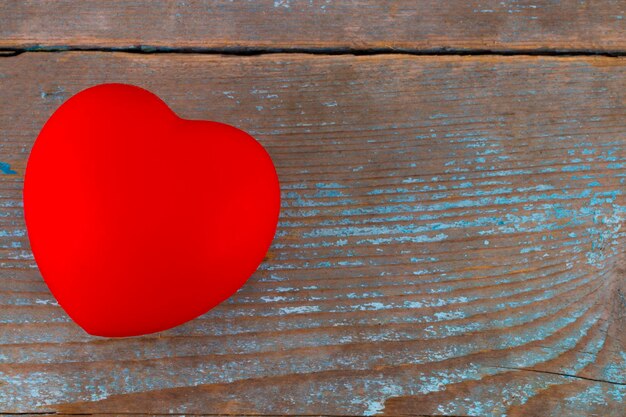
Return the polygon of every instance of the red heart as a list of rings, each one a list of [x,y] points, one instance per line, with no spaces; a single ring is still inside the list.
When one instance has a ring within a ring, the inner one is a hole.
[[[104,84],[82,91],[63,104],[46,123],[35,143],[28,161],[24,187],[24,209],[29,238],[36,262],[52,293],[71,318],[90,334],[102,336],[132,336],[165,330],[203,314],[236,292],[256,269],[264,258],[275,233],[280,207],[279,183],[272,161],[261,145],[245,132],[221,123],[181,119],[157,96],[138,87],[120,84]]]

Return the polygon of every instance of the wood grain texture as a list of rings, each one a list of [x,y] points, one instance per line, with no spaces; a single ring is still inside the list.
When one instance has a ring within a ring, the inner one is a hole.
[[[626,59],[616,58],[339,56],[283,55],[236,57],[185,54],[163,55],[88,52],[28,53],[0,59],[0,403],[1,412],[273,414],[373,415],[378,414],[623,416],[626,393],[626,280],[624,273],[626,146]],[[91,338],[68,319],[49,293],[36,268],[29,247],[22,216],[22,178],[29,150],[42,124],[63,101],[85,87],[102,82],[129,82],[155,91],[182,117],[225,121],[250,132],[268,149],[280,174],[283,203],[277,238],[260,269],[235,296],[203,317],[159,335],[128,339]]]
[[[223,0],[199,1],[135,0],[131,1],[95,0],[30,1],[11,0],[0,3],[0,48],[99,48],[106,47],[127,48],[138,47],[171,49],[182,48],[380,48],[422,50],[460,49],[511,50],[626,51],[626,5],[622,0],[571,0],[561,1],[537,0],[419,0],[378,1],[374,0],[275,0],[241,1]]]

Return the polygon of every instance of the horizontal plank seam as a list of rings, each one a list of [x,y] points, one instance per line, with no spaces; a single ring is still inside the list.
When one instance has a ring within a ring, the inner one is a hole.
[[[626,50],[561,49],[538,48],[534,49],[465,49],[446,48],[416,49],[387,47],[379,48],[355,48],[349,47],[325,48],[302,48],[298,47],[278,48],[256,47],[166,47],[146,45],[131,45],[123,47],[68,46],[60,45],[36,45],[22,48],[0,47],[0,57],[12,57],[28,52],[63,52],[72,51],[95,52],[121,52],[143,54],[196,54],[217,55],[250,56],[276,54],[346,55],[364,56],[397,54],[402,55],[429,56],[479,56],[483,55],[506,56],[587,56],[620,57],[626,56]]]
[[[199,413],[148,413],[152,416],[187,416],[210,417],[291,417],[362,417],[362,415],[338,414],[249,414],[238,413],[234,414],[214,413],[209,414]],[[39,411],[33,412],[24,412],[10,413],[0,412],[0,416],[5,415],[13,416],[22,415],[63,416],[100,416],[113,415],[136,416],[143,416],[147,413],[131,412],[98,412],[94,413],[84,412],[78,412],[74,413],[70,412]],[[443,415],[421,414],[401,414],[405,417],[443,417]],[[467,415],[454,415],[446,414],[445,417],[471,417]]]

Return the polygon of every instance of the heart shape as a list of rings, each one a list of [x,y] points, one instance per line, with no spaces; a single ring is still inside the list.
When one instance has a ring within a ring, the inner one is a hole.
[[[142,335],[171,328],[205,313],[237,291],[261,263],[275,234],[280,208],[280,188],[274,165],[264,148],[247,133],[226,124],[180,118],[157,96],[141,88],[123,84],[103,84],[82,91],[63,104],[45,124],[32,149],[25,174],[24,207],[28,235],[36,262],[52,293],[71,318],[90,334],[113,337]]]

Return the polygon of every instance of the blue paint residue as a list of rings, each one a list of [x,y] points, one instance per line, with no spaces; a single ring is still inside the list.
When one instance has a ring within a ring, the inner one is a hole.
[[[12,175],[16,175],[17,173],[17,172],[11,169],[10,164],[9,164],[5,162],[0,162],[0,170],[3,174]]]

